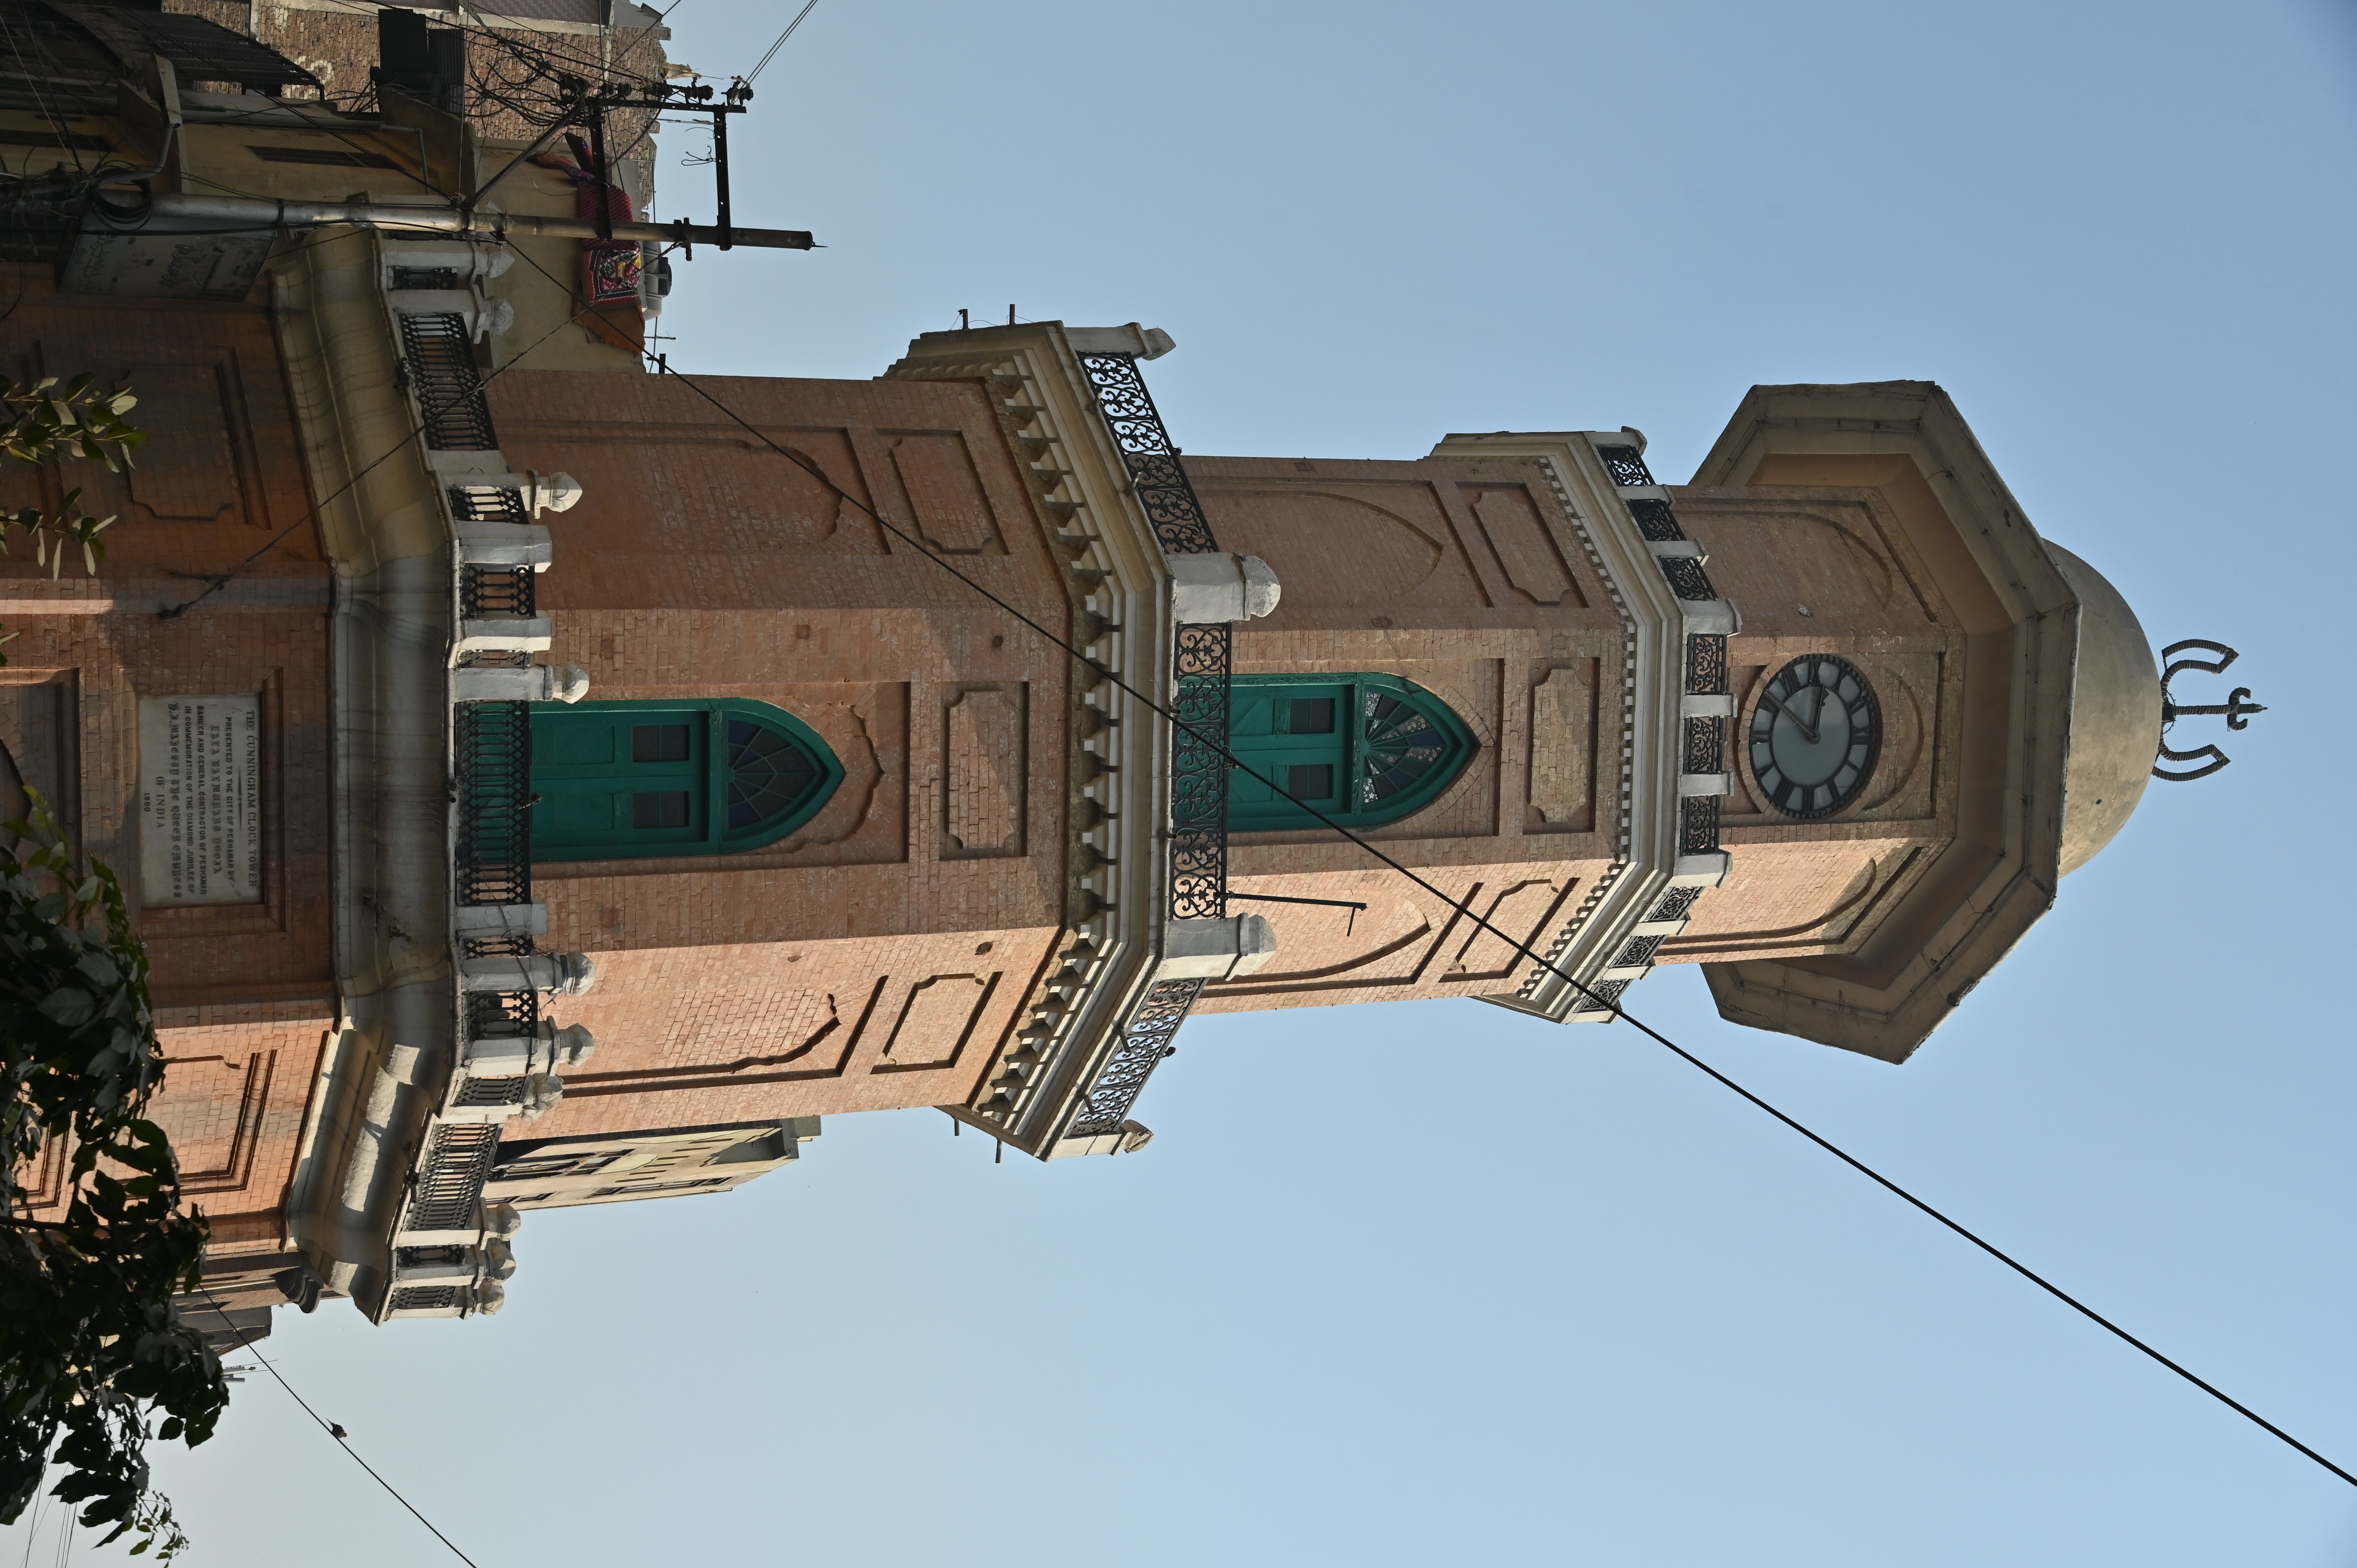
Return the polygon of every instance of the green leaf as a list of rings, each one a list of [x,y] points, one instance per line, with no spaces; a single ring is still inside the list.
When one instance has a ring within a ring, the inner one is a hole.
[[[36,1011],[70,1028],[87,1022],[96,1012],[96,1003],[89,993],[73,986],[59,986],[36,1004]]]

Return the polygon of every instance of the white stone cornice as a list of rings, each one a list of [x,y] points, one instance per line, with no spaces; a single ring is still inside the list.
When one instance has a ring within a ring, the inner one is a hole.
[[[1163,840],[1171,769],[1168,725],[1124,685],[1167,707],[1175,630],[1170,571],[1064,328],[1054,322],[925,335],[885,377],[981,381],[1027,478],[1042,535],[1063,570],[1073,611],[1073,641],[1111,680],[1079,672],[1075,725],[1066,760],[1069,797],[1079,814],[1067,843],[1071,938],[1025,1003],[1025,1021],[972,1105],[942,1108],[1025,1151],[1042,1155],[1071,1103],[1084,1090],[1155,972],[1169,895]]]
[[[1597,444],[1637,445],[1639,440],[1622,433],[1451,435],[1432,450],[1436,457],[1527,457],[1540,462],[1623,627],[1624,652],[1619,725],[1599,725],[1597,776],[1619,782],[1614,864],[1588,890],[1546,949],[1547,966],[1532,965],[1508,1006],[1566,1022],[1581,999],[1579,991],[1554,972],[1561,969],[1589,986],[1599,983],[1678,872],[1680,730],[1685,637],[1690,630],[1717,629],[1694,625],[1695,608],[1678,600],[1663,575],[1654,548],[1640,532],[1624,501],[1627,495],[1652,496],[1656,487],[1622,491],[1596,453]],[[1615,969],[1610,978],[1632,977]]]

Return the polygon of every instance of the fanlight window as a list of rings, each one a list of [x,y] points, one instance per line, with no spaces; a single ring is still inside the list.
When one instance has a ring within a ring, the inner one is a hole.
[[[597,702],[534,704],[532,725],[533,857],[538,862],[741,852],[774,843],[809,822],[844,778],[839,760],[813,731],[782,709],[755,701]]]
[[[1244,675],[1232,678],[1230,747],[1246,767],[1230,773],[1229,828],[1236,832],[1318,826],[1318,819],[1303,805],[1348,826],[1366,827],[1399,821],[1432,802],[1453,783],[1479,746],[1472,734],[1444,702],[1412,682],[1390,675],[1352,673],[1327,676]]]

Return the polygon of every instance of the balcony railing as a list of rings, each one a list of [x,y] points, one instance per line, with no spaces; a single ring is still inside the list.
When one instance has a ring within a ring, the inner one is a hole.
[[[519,702],[469,702],[455,705],[454,739],[458,808],[454,853],[457,901],[467,906],[523,905],[532,903],[530,788],[531,749],[529,703]]]
[[[1227,916],[1229,737],[1232,628],[1218,625],[1182,625],[1176,629],[1170,696],[1172,714],[1168,855],[1169,916],[1173,919],[1219,919]],[[1216,553],[1219,544],[1133,355],[1107,353],[1079,356],[1102,414],[1165,554]],[[1122,1026],[1121,1038],[1084,1092],[1064,1133],[1068,1137],[1093,1137],[1119,1131],[1157,1064],[1175,1048],[1169,1042],[1203,989],[1203,980],[1163,980],[1152,985]]]

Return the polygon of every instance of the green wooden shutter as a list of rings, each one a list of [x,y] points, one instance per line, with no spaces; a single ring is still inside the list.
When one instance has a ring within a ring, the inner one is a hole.
[[[1286,795],[1349,827],[1374,826],[1402,819],[1431,803],[1453,782],[1478,749],[1478,740],[1445,703],[1415,684],[1387,674],[1354,673],[1333,675],[1240,675],[1232,682],[1231,748],[1244,767],[1231,772],[1229,824],[1234,832],[1319,827],[1318,819]]]
[[[773,704],[737,700],[675,702],[617,702],[534,704],[532,722],[533,852],[535,862],[699,854],[746,850],[773,843],[804,823],[823,805],[844,776],[840,762],[814,731]]]

